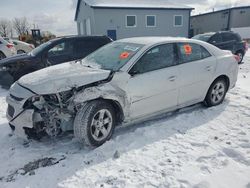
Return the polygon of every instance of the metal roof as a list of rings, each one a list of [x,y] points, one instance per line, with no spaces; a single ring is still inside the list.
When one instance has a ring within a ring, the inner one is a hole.
[[[90,7],[95,8],[100,8],[119,9],[172,9],[177,10],[181,9],[190,10],[195,9],[188,6],[181,4],[176,3],[170,0],[78,0],[76,12],[75,16],[75,20],[76,20],[80,6],[80,2],[82,1],[89,5]]]
[[[237,9],[243,9],[250,8],[250,6],[238,6],[240,7],[235,7],[224,9],[219,10],[205,13],[191,16],[192,17],[197,17],[201,16],[208,15],[215,13],[223,12]]]

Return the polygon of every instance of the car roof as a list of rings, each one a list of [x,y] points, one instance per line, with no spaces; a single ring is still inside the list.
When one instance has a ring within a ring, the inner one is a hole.
[[[147,45],[151,45],[161,43],[167,42],[165,43],[174,42],[196,42],[197,44],[197,40],[189,39],[181,37],[136,37],[132,38],[129,38],[118,40],[118,42],[136,43],[138,44]]]
[[[88,35],[90,36],[82,35],[70,35],[66,36],[62,36],[55,38],[58,39],[75,39],[90,38],[109,38],[107,36],[103,35]]]

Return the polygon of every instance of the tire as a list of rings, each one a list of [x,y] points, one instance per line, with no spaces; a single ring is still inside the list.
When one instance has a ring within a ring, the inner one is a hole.
[[[116,117],[114,109],[112,105],[104,101],[98,100],[94,101],[92,101],[88,103],[79,110],[76,115],[74,122],[74,134],[77,140],[85,145],[89,146],[93,146],[97,147],[101,145],[111,138],[112,134],[113,134],[116,123]]]
[[[5,58],[6,58],[5,54],[2,52],[0,52],[0,60],[4,59]]]
[[[228,88],[227,81],[226,83],[225,79],[218,79],[214,81],[210,87],[206,96],[205,101],[206,106],[208,106],[209,107],[218,105],[222,103],[226,95]]]
[[[242,63],[244,57],[244,53],[242,51],[238,51],[237,53],[236,51],[236,55],[240,57],[240,60],[238,62],[239,64]]]
[[[17,54],[21,54],[26,53],[24,50],[19,50],[18,49]]]

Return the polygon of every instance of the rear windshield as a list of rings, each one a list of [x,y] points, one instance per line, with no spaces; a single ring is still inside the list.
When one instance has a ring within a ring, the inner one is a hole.
[[[208,42],[212,35],[213,34],[205,34],[201,35],[197,35],[191,38],[194,39],[203,41]]]

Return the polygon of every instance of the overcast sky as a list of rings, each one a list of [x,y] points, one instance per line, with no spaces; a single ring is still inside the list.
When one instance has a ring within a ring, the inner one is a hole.
[[[58,35],[76,34],[76,25],[74,21],[75,10],[76,8],[77,0],[1,0],[0,7],[0,18],[6,18],[11,19],[15,17],[27,17],[30,23],[38,25],[39,28],[44,31],[50,31],[55,34]],[[250,5],[250,0],[174,0],[177,2],[188,5],[196,9],[191,14],[197,14],[212,11],[213,7],[216,10],[237,6],[246,5]]]

